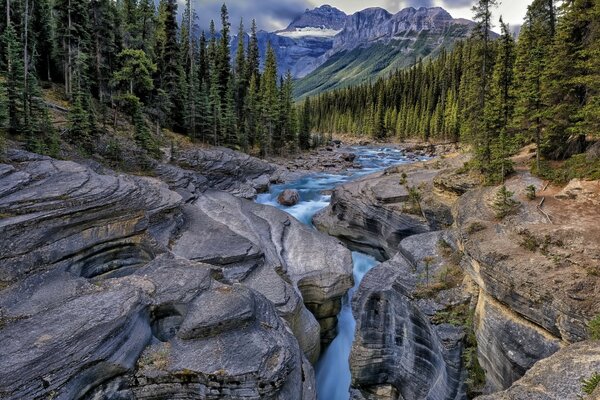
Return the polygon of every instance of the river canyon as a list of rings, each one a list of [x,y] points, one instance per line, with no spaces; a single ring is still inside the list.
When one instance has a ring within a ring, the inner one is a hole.
[[[325,159],[353,159],[348,170],[324,167],[318,172],[291,170],[226,149],[184,149],[151,166],[151,178],[118,173],[96,163],[64,161],[11,149],[0,169],[1,259],[0,326],[6,345],[0,349],[0,394],[7,399],[323,399],[342,400],[406,399],[575,399],[582,394],[582,381],[600,366],[597,342],[588,340],[587,324],[599,311],[597,206],[600,192],[597,182],[572,181],[566,188],[548,185],[522,171],[506,182],[520,205],[503,223],[495,218],[489,204],[495,188],[483,187],[460,168],[469,157],[451,146],[435,148],[359,147],[322,150]],[[546,199],[543,213],[525,197],[525,187],[534,183]],[[285,207],[276,202],[281,191],[298,190],[299,204]]]

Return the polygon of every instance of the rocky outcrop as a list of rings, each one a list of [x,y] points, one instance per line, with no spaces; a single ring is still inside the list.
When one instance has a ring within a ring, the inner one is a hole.
[[[259,193],[268,192],[270,183],[282,179],[285,172],[274,165],[248,155],[224,148],[216,148],[214,149],[198,149],[177,151],[171,155],[170,164],[158,164],[154,169],[155,174],[162,180],[168,183],[173,190],[195,196],[208,189],[214,189],[226,191],[242,198],[252,199]]]
[[[456,24],[473,25],[470,21],[453,19],[449,13],[440,7],[427,8],[423,7],[417,9],[412,7],[406,8],[396,14],[392,14],[381,8],[373,7],[358,12],[348,17],[343,30],[335,39],[334,48],[338,51],[352,49],[362,45],[378,42],[387,42],[404,38],[408,35],[425,31],[431,34],[442,34],[451,26]]]
[[[592,400],[598,399],[598,390],[588,396],[582,392],[583,380],[588,380],[595,374],[600,373],[600,343],[587,341],[571,345],[557,352],[552,356],[539,362],[528,371],[523,378],[514,383],[510,389],[492,395],[479,397],[478,400],[512,400],[516,399],[539,400],[577,400],[581,399]]]
[[[466,399],[465,375],[462,368],[464,329],[462,323],[442,318],[454,308],[464,308],[470,299],[459,292],[457,286],[462,280],[452,275],[455,268],[441,253],[446,247],[440,247],[439,242],[453,241],[452,235],[439,232],[434,232],[406,238],[400,245],[401,251],[391,260],[376,267],[365,276],[353,301],[353,311],[357,321],[355,338],[350,359],[352,374],[353,399],[399,399],[414,400],[427,398],[436,399]],[[457,312],[456,319],[467,317]]]
[[[403,238],[447,227],[453,224],[451,208],[456,196],[434,189],[433,180],[441,172],[442,164],[428,163],[419,163],[390,169],[341,186],[334,190],[330,206],[316,215],[313,221],[318,229],[344,241],[350,248],[368,253],[380,260],[390,259],[398,250],[398,245]]]
[[[209,191],[192,205],[184,208],[186,222],[181,232],[172,242],[173,253],[187,258],[215,265],[215,269],[225,283],[240,282],[263,293],[278,309],[287,320],[310,360],[315,361],[319,353],[319,326],[316,321],[321,323],[321,334],[326,344],[334,334],[337,318],[341,305],[341,299],[353,284],[351,254],[337,240],[321,235],[284,213],[274,208],[244,201],[222,192]],[[313,313],[308,312],[304,305]]]
[[[318,357],[322,322],[324,339],[331,335],[341,298],[352,284],[350,253],[334,239],[326,238],[278,210],[252,203],[221,191],[179,189],[180,195],[157,179],[97,173],[81,165],[20,152],[10,152],[8,164],[0,164],[0,264],[0,333],[7,343],[0,351],[0,397],[8,399],[180,398],[185,399],[315,399],[314,373],[308,360]]]
[[[424,396],[411,391],[432,389],[426,383],[411,389],[410,383],[403,383],[408,374],[392,362],[412,353],[394,343],[394,328],[407,320],[419,321],[426,334],[426,348],[438,357],[432,364],[450,368],[457,363],[436,350],[434,338],[443,322],[467,321],[473,332],[464,343],[469,346],[463,361],[470,394],[491,393],[508,388],[542,360],[570,345],[588,338],[587,327],[590,320],[600,313],[599,236],[600,187],[598,182],[573,181],[564,188],[548,186],[526,172],[519,172],[505,184],[514,193],[518,204],[505,219],[498,219],[493,205],[498,188],[482,188],[477,179],[463,173],[459,167],[465,159],[450,157],[421,165],[397,167],[342,186],[333,193],[331,206],[315,217],[315,226],[344,240],[353,248],[369,252],[383,260],[392,259],[369,273],[356,295],[354,313],[357,319],[357,337],[352,356],[354,397],[358,399]],[[419,279],[423,279],[423,269],[415,268],[415,260],[424,260],[420,250],[434,248],[426,238],[429,232],[454,224],[457,228],[456,245],[462,260],[456,270],[465,275],[463,286],[455,289],[471,301],[443,303],[453,292],[418,289]],[[536,186],[538,198],[532,201],[526,195],[529,184]],[[412,240],[419,242],[409,251],[405,248]],[[403,386],[409,394],[400,393]]]
[[[520,203],[513,213],[500,222],[494,214],[493,202],[498,188],[477,189],[462,196],[457,207],[457,223],[461,231],[460,242],[468,261],[465,265],[465,270],[481,289],[476,317],[476,323],[481,366],[486,370],[489,392],[506,389],[538,361],[551,355],[565,345],[587,339],[587,323],[600,312],[600,280],[596,272],[600,269],[598,258],[600,250],[597,238],[600,234],[598,224],[590,222],[598,220],[598,203],[600,188],[597,183],[573,183],[563,190],[551,187],[542,192],[543,183],[526,174],[508,180],[507,185]],[[526,187],[531,184],[539,188],[538,195],[544,197],[543,208],[539,208],[539,200],[531,201],[525,197]]]

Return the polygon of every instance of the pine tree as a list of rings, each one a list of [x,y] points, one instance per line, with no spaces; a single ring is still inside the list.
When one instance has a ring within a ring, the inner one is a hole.
[[[252,22],[250,38],[248,47],[246,69],[248,74],[247,78],[248,82],[254,76],[259,77],[260,58],[258,41],[257,32],[256,22],[254,19]]]
[[[515,44],[508,27],[500,17],[500,23],[502,35],[498,42],[498,51],[492,78],[491,91],[491,96],[485,116],[494,135],[491,146],[491,163],[486,177],[491,184],[503,181],[506,175],[512,171],[512,163],[509,158],[511,153],[509,126],[513,117],[515,103],[512,89],[514,82]]]
[[[21,47],[20,43],[17,38],[16,33],[11,22],[5,29],[2,41],[5,50],[6,72],[7,107],[9,119],[8,127],[10,132],[15,133],[23,133],[25,107],[23,94],[25,93],[24,78],[24,68]]]
[[[246,53],[244,43],[244,37],[245,35],[243,21],[241,19],[238,34],[238,43],[236,52],[235,69],[235,107],[238,131],[238,141],[243,149],[246,149],[248,140],[247,141],[246,134],[244,116],[244,106],[249,80],[246,65]]]
[[[275,150],[280,151],[282,147],[281,139],[279,133],[276,129],[279,113],[279,101],[277,82],[277,70],[275,54],[269,42],[268,46],[264,71],[260,83],[260,89],[262,96],[261,119],[264,126],[264,131],[259,139],[261,154],[264,157]]]
[[[297,129],[297,120],[295,107],[293,101],[293,84],[291,72],[287,71],[280,88],[280,119],[281,135],[286,148],[291,152],[295,152],[298,146]]]
[[[584,150],[585,138],[588,133],[589,125],[585,122],[586,106],[590,100],[590,94],[594,93],[593,87],[598,87],[594,79],[598,67],[590,63],[590,56],[595,53],[590,51],[590,35],[598,22],[594,18],[594,2],[589,0],[571,0],[563,2],[562,17],[557,27],[556,39],[551,49],[551,59],[549,63],[546,77],[547,87],[545,97],[548,107],[544,110],[547,129],[542,145],[542,152],[544,156],[554,159],[561,159]],[[595,114],[587,114],[588,118]]]
[[[542,138],[544,127],[544,111],[547,107],[544,82],[552,45],[553,36],[548,36],[548,31],[552,31],[554,25],[553,12],[547,12],[548,0],[536,0],[529,6],[525,19],[525,23],[522,28],[517,51],[515,66],[515,84],[513,88],[516,99],[514,123],[529,138],[533,138],[537,146],[536,159],[536,165],[538,170],[540,169]]]
[[[81,52],[75,55],[73,73],[72,91],[73,101],[68,115],[69,127],[69,138],[71,142],[80,145],[83,150],[90,152],[93,150],[92,139],[94,135],[95,127],[94,117],[91,102],[90,94],[87,88],[87,80],[84,72],[87,64],[86,55]]]
[[[4,77],[0,76],[0,159],[2,159],[5,148],[5,136],[8,129],[9,116],[8,111],[8,102],[6,86],[5,82]]]
[[[497,0],[479,0],[477,4],[473,7],[474,19],[477,24],[474,33],[477,40],[476,46],[478,56],[475,63],[476,67],[480,72],[477,78],[475,88],[477,95],[477,102],[475,107],[471,111],[470,119],[471,131],[474,135],[474,141],[476,148],[476,159],[482,172],[486,172],[490,168],[491,158],[491,153],[492,133],[488,122],[485,118],[481,118],[485,113],[490,93],[491,72],[493,65],[494,54],[490,36],[492,26],[492,9],[497,6]]]
[[[110,80],[112,76],[112,72],[116,69],[117,57],[121,50],[121,38],[115,32],[114,28],[117,23],[117,15],[118,11],[112,1],[108,0],[91,0],[90,5],[91,47],[91,51],[90,55],[93,57],[93,63],[92,74],[94,83],[92,86],[93,93],[97,96],[102,104],[109,99],[111,94]]]
[[[37,75],[43,80],[52,81],[52,71],[55,67],[54,62],[54,31],[52,17],[51,6],[49,0],[36,0],[32,3],[31,12],[31,40],[35,63],[35,68]]]
[[[229,88],[229,84],[231,76],[230,44],[231,39],[230,34],[230,27],[228,11],[226,6],[224,3],[221,9],[221,27],[220,38],[216,58],[216,67],[218,72],[219,84],[221,92],[220,93],[222,101],[225,102]]]
[[[88,7],[87,2],[72,0],[56,0],[54,3],[54,11],[56,15],[55,21],[57,28],[56,40],[62,62],[61,68],[63,73],[63,79],[67,96],[71,97],[73,93],[73,82],[76,59],[77,55],[81,53],[88,54],[90,43],[90,31]],[[84,69],[87,71],[87,64]]]
[[[168,115],[168,122],[176,129],[181,129],[185,119],[183,114],[184,106],[184,94],[181,90],[185,88],[185,75],[183,67],[180,63],[180,53],[178,39],[179,31],[177,21],[177,0],[164,0],[159,9],[159,26],[161,30],[157,31],[158,61],[158,87],[170,96],[168,102],[171,106]]]
[[[376,138],[381,139],[385,139],[386,135],[385,115],[384,100],[384,92],[382,87],[377,98],[377,103],[375,121],[374,134]]]

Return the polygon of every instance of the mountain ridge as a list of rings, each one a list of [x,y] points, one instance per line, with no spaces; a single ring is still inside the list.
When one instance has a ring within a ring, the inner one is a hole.
[[[293,19],[285,29],[272,32],[260,31],[258,35],[260,53],[264,56],[269,42],[276,53],[280,74],[290,71],[296,82],[295,97],[300,98],[327,90],[364,82],[395,70],[413,65],[418,59],[434,56],[444,48],[450,47],[458,40],[467,37],[475,23],[462,18],[456,19],[442,7],[407,7],[394,14],[381,7],[370,7],[349,15],[334,7],[326,4],[306,11]],[[237,38],[233,39],[232,52],[237,44]]]

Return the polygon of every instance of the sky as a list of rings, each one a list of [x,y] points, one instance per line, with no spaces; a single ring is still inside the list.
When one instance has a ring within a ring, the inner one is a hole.
[[[285,28],[293,18],[301,13],[306,9],[311,9],[326,4],[336,7],[348,14],[370,7],[382,7],[393,13],[410,6],[417,7],[443,6],[454,18],[465,18],[470,19],[472,15],[471,8],[475,2],[474,0],[225,0],[230,13],[230,19],[234,32],[238,29],[240,18],[243,17],[248,28],[251,20],[256,18],[259,29],[272,31]],[[513,27],[521,24],[527,7],[533,0],[500,0],[501,4],[495,13],[496,20],[500,15]],[[223,0],[195,0],[195,6],[199,19],[199,24],[202,29],[207,29],[210,19],[214,19],[217,24],[217,29],[220,25],[220,10]],[[184,7],[180,5],[180,11]],[[180,0],[180,4],[185,2]]]

